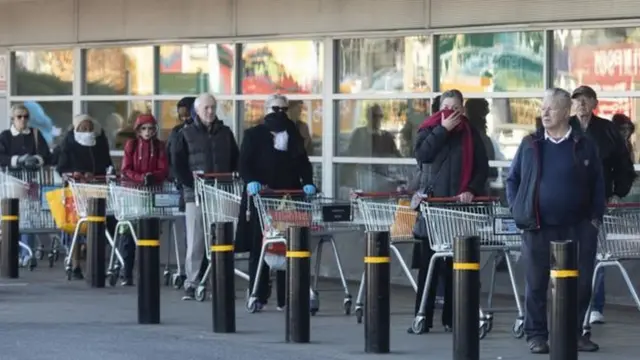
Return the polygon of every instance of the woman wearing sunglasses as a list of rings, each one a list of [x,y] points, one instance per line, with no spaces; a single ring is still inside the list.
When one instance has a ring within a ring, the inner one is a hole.
[[[169,171],[168,162],[164,143],[157,138],[157,120],[150,114],[140,114],[136,119],[134,127],[136,134],[136,138],[128,140],[125,144],[124,149],[124,155],[121,169],[121,173],[125,181],[129,181],[135,185],[149,186],[156,185],[160,185],[167,179]],[[123,285],[128,286],[133,285],[133,270],[135,258],[135,251],[136,245],[134,240],[129,232],[120,236],[121,251],[124,261],[124,276]]]

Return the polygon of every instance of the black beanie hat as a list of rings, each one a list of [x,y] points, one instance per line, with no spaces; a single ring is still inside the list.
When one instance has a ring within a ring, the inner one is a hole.
[[[192,109],[196,99],[195,97],[185,97],[178,101],[177,106],[178,109],[182,107],[186,107],[190,112],[191,110]]]

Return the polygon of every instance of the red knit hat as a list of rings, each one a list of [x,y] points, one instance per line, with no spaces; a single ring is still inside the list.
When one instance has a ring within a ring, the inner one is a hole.
[[[134,129],[137,131],[142,125],[149,124],[157,125],[157,122],[153,115],[149,114],[142,114],[137,117],[135,122]]]

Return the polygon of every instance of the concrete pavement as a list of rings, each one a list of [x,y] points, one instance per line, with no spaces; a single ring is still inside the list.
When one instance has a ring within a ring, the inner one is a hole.
[[[170,288],[163,288],[161,301],[162,325],[137,326],[136,288],[121,288],[90,289],[83,281],[67,282],[61,268],[51,269],[40,267],[33,272],[21,271],[21,279],[0,282],[0,360],[131,360],[248,359],[272,360],[303,359],[377,359],[389,356],[364,354],[363,349],[363,325],[356,324],[355,317],[342,315],[342,291],[321,290],[321,309],[317,316],[312,318],[311,344],[299,345],[284,343],[284,314],[276,311],[271,303],[263,313],[249,315],[244,309],[244,281],[237,279],[237,334],[225,335],[213,334],[211,330],[211,303],[186,302],[180,300],[182,293]],[[411,322],[413,297],[409,288],[393,287],[391,345],[394,359],[451,359],[451,336],[438,327],[431,333],[417,336],[405,334]],[[640,314],[634,310],[609,309],[607,313],[608,324],[595,327],[593,337],[602,347],[601,353],[580,355],[580,359],[599,359],[616,360],[637,358],[640,347],[637,341],[637,334],[640,329]],[[529,355],[524,341],[512,339],[511,330],[514,314],[497,314],[493,330],[481,343],[482,359],[539,359],[544,357]],[[339,288],[334,282],[323,282],[322,287]],[[439,325],[439,315],[434,322]]]

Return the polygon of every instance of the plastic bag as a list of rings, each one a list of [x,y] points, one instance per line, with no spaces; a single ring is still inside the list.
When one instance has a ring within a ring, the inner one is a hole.
[[[57,227],[64,232],[68,234],[73,234],[76,228],[79,218],[78,214],[76,210],[75,203],[71,190],[68,188],[59,188],[54,190],[48,191],[45,195],[50,210]],[[86,223],[84,223],[79,230],[79,235],[86,235]]]

